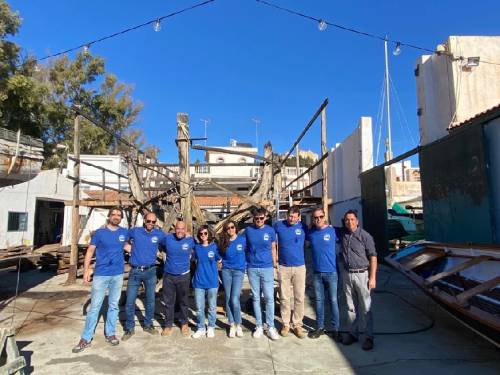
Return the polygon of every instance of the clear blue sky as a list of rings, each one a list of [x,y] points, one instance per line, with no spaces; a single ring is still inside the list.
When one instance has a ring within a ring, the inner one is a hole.
[[[382,42],[341,31],[332,27],[321,33],[315,23],[262,5],[252,0],[218,0],[213,3],[165,21],[159,34],[147,27],[91,47],[92,52],[105,58],[107,70],[114,73],[123,81],[135,85],[134,98],[143,102],[144,107],[137,126],[143,129],[149,142],[161,148],[160,160],[171,162],[178,160],[175,144],[176,112],[188,112],[192,136],[203,136],[203,125],[199,118],[210,118],[208,145],[215,146],[227,145],[231,137],[243,142],[255,143],[255,127],[250,118],[257,117],[263,122],[259,130],[259,144],[271,139],[275,151],[286,152],[324,98],[328,97],[328,147],[350,135],[360,116],[373,116],[376,134],[376,120],[384,71]],[[451,35],[499,35],[500,1],[426,0],[418,2],[388,0],[317,1],[269,0],[274,3],[326,20],[432,49]],[[21,30],[15,40],[31,53],[39,57],[66,49],[194,4],[197,0],[144,1],[121,0],[37,1],[16,0],[8,2],[23,18]],[[393,151],[397,155],[415,146],[418,139],[414,69],[420,51],[405,48],[397,58],[390,53],[390,72],[399,94],[402,110],[408,121],[408,129],[398,115],[397,104],[393,101]],[[319,152],[319,121],[300,146]],[[194,152],[191,157],[203,159],[201,152]]]

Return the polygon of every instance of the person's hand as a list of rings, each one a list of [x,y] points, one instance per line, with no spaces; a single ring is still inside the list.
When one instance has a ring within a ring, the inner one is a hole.
[[[371,290],[376,288],[376,280],[373,276],[373,278],[369,278],[368,285],[368,289]]]
[[[90,283],[91,272],[90,269],[86,269],[85,271],[84,269],[83,279],[84,283]]]
[[[220,271],[222,268],[222,260],[218,260],[220,261],[217,261],[217,269]]]

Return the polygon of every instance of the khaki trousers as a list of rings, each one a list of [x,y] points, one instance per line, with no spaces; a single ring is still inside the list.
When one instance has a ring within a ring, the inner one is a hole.
[[[304,314],[305,292],[306,270],[305,265],[299,266],[284,266],[280,265],[278,269],[278,276],[280,291],[280,310],[282,321],[284,326],[290,326],[290,317],[292,320],[292,327],[301,327]],[[291,317],[291,298],[293,295],[293,316]]]

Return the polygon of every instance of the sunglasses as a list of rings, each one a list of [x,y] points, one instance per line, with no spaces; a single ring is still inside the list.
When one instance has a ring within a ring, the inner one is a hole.
[[[200,236],[203,236],[208,235],[208,232],[204,231],[206,232],[200,232]]]
[[[322,215],[320,216],[315,216],[314,219],[317,220],[322,219],[326,216]]]
[[[149,224],[150,223],[154,224],[158,221],[154,220],[146,220],[146,223]]]
[[[256,221],[260,221],[265,219],[265,217],[254,217],[255,222]]]
[[[227,230],[234,229],[235,229],[235,226],[233,225],[230,226],[229,227],[228,225]]]

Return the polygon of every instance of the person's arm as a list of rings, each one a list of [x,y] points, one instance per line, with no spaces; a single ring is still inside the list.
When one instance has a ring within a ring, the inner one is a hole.
[[[131,253],[131,245],[129,241],[125,243],[124,247],[124,251],[129,254]]]
[[[368,288],[369,290],[377,288],[376,287],[376,281],[377,261],[377,257],[375,256],[371,256],[369,260],[369,273]]]
[[[278,259],[277,248],[276,241],[273,241],[272,244],[272,250],[273,264],[274,268],[277,268],[278,263],[277,260]]]
[[[83,278],[84,282],[89,283],[90,281],[90,265],[91,261],[96,249],[96,245],[89,245],[86,252],[84,260],[84,271]]]

